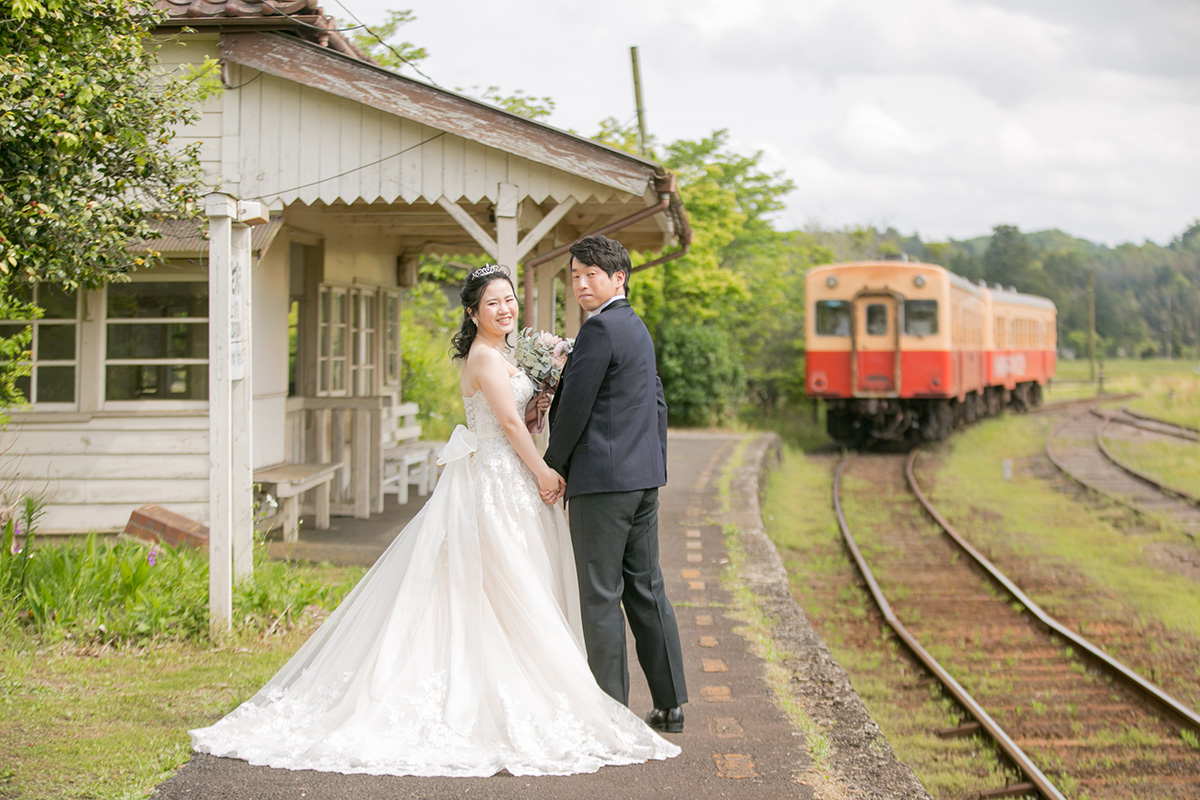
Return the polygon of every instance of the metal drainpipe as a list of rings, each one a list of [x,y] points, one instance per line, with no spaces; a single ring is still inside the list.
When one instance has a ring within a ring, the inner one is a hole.
[[[663,212],[669,209],[671,196],[670,192],[662,192],[658,203],[585,235],[604,235],[617,231],[637,222]],[[541,264],[567,253],[574,242],[559,247],[525,262],[524,281],[524,306],[527,310],[532,308],[534,290],[534,269]],[[689,252],[692,239],[692,233],[690,227],[681,233],[681,248],[675,252],[631,268],[634,272],[679,258]]]

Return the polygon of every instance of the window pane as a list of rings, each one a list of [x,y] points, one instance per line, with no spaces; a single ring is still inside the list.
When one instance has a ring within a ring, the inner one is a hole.
[[[850,336],[850,308],[848,301],[833,300],[831,301],[817,301],[816,306],[816,331],[819,335],[836,336]]]
[[[37,349],[36,358],[40,360],[75,360],[75,324],[39,324],[37,335]]]
[[[70,403],[75,402],[75,368],[71,366],[41,366],[36,369],[37,385],[37,403],[49,403],[53,402]]]
[[[0,324],[0,337],[5,339],[10,338],[20,333],[24,330],[28,330],[30,326],[22,324],[10,324]]]
[[[340,392],[345,390],[346,386],[345,362],[339,360],[332,362],[331,367],[332,368],[330,389],[331,391]]]
[[[176,324],[112,324],[108,325],[107,348],[107,357],[111,359],[152,358],[208,358],[208,323],[180,323]]]
[[[867,307],[866,322],[866,331],[868,335],[882,335],[886,334],[888,329],[887,314],[887,307],[881,304],[869,304]]]
[[[331,330],[332,338],[330,355],[334,357],[343,357],[347,356],[345,329],[341,327],[336,327]]]
[[[15,386],[25,400],[28,402],[31,396],[31,378],[28,374],[23,376],[17,377],[15,381]]]
[[[111,365],[106,368],[106,396],[108,400],[164,399],[183,400],[208,400],[207,377],[209,365]]]
[[[38,305],[44,309],[43,319],[75,319],[77,315],[76,310],[76,294],[72,292],[68,293],[58,286],[49,284],[38,285],[37,298]]]
[[[113,284],[108,287],[107,313],[110,318],[189,317],[208,318],[208,284],[203,282],[153,282],[145,283]]]
[[[904,305],[905,323],[905,334],[919,336],[935,335],[938,331],[937,300],[907,300]]]

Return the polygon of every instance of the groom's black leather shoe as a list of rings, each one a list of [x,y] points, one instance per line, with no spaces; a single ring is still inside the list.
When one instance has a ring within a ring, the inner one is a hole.
[[[645,718],[646,723],[657,730],[670,733],[681,733],[684,726],[684,717],[681,707],[677,706],[669,709],[653,709]]]

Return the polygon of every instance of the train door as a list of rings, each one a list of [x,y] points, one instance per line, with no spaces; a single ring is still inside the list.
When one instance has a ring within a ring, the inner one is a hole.
[[[854,370],[854,391],[857,396],[896,396],[900,387],[900,371],[898,315],[899,303],[892,293],[861,292],[854,299],[854,324],[852,348],[855,353],[851,363]]]

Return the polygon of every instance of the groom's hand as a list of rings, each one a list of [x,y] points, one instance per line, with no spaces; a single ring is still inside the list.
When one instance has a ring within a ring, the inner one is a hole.
[[[540,487],[540,495],[543,501],[548,505],[553,505],[565,494],[566,486],[565,480],[556,472],[552,471],[557,479],[557,485],[552,489],[548,489]]]

